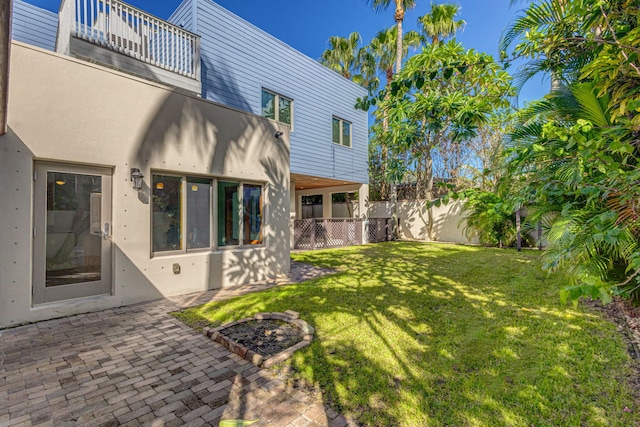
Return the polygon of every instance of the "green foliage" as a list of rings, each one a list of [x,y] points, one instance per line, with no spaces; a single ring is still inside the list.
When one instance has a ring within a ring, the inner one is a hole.
[[[640,227],[636,206],[640,196],[638,161],[638,131],[640,124],[640,70],[636,64],[640,52],[639,3],[626,0],[545,0],[533,2],[505,33],[501,47],[506,50],[515,44],[512,55],[532,59],[521,75],[522,81],[539,71],[550,74],[555,83],[553,92],[543,100],[532,104],[522,112],[520,127],[513,134],[513,154],[509,163],[515,196],[532,204],[535,216],[547,219],[549,246],[545,255],[546,269],[567,271],[572,284],[561,292],[562,299],[575,301],[581,296],[598,298],[606,302],[616,295],[639,299],[640,247]]]
[[[575,308],[561,304],[556,293],[565,278],[541,271],[538,252],[407,242],[391,242],[334,250],[292,253],[294,259],[340,270],[336,274],[299,284],[282,286],[186,310],[177,315],[191,322],[206,321],[216,325],[266,311],[294,310],[317,330],[311,345],[295,353],[285,364],[294,380],[313,385],[334,409],[355,419],[362,426],[631,426],[640,424],[640,415],[630,382],[634,377],[631,357],[615,325],[585,305]]]
[[[369,72],[375,60],[373,56],[365,48],[361,46],[361,37],[359,33],[353,32],[346,38],[335,36],[331,36],[328,42],[329,48],[322,53],[320,63],[343,76],[367,88],[372,92],[377,88],[378,81]]]
[[[453,36],[464,25],[464,21],[454,19],[460,7],[450,4],[432,4],[430,13],[418,19],[423,33],[409,32],[402,37],[401,28],[405,9],[415,6],[415,1],[384,1],[372,0],[368,2],[381,11],[395,3],[396,26],[378,33],[366,50],[375,60],[375,71],[370,69],[368,74],[380,73],[380,79],[386,80],[386,86],[381,91],[369,90],[369,96],[357,101],[356,107],[365,110],[376,107],[374,128],[371,133],[370,168],[374,196],[385,200],[389,199],[389,182],[411,179],[417,183],[416,194],[418,198],[430,198],[434,172],[432,154],[436,149],[451,161],[446,165],[451,176],[441,176],[446,179],[456,179],[461,170],[460,154],[465,141],[473,137],[478,126],[484,122],[485,111],[480,111],[480,93],[475,99],[466,95],[479,89],[496,87],[489,76],[497,71],[490,56],[466,50],[454,42],[444,45],[443,40]],[[400,77],[397,72],[409,48],[422,44],[426,45],[423,52],[409,59]],[[445,121],[437,128],[440,119]],[[490,96],[486,101],[495,102]],[[498,79],[507,78],[506,73]],[[425,120],[430,122],[419,126]],[[478,77],[484,74],[485,79]]]
[[[515,218],[516,208],[513,203],[513,199],[506,195],[501,194],[500,189],[489,191],[473,188],[458,190],[450,188],[449,192],[442,197],[430,203],[433,207],[449,203],[450,200],[463,200],[464,204],[465,219],[461,222],[465,223],[464,231],[466,238],[471,239],[476,236],[480,244],[487,246],[501,247],[516,247],[517,233]],[[535,228],[523,218],[521,228],[521,239],[522,245],[532,247],[537,242],[528,234]]]
[[[477,135],[478,127],[487,121],[492,113],[508,105],[507,97],[511,94],[510,77],[490,56],[473,50],[466,50],[458,43],[452,41],[447,43],[428,46],[421,53],[410,58],[401,73],[395,76],[388,89],[379,95],[376,101],[378,106],[388,114],[389,130],[386,145],[391,157],[398,162],[387,166],[394,171],[388,173],[401,176],[412,169],[419,178],[418,185],[424,187],[426,197],[430,198],[433,175],[432,151],[444,143],[463,144]]]
[[[456,15],[460,12],[461,7],[454,4],[436,4],[432,3],[430,12],[419,18],[418,23],[421,28],[421,34],[425,42],[429,41],[433,44],[441,42],[445,39],[452,36],[467,23],[463,20],[455,20]]]
[[[473,191],[471,192],[466,192],[467,196],[464,207],[466,218],[465,235],[469,238],[477,236],[481,244],[485,245],[502,247],[505,246],[512,246],[515,244],[516,234],[513,212],[497,194],[492,192]]]
[[[637,166],[638,149],[634,143],[634,132],[626,127],[615,125],[609,107],[609,97],[598,97],[594,83],[575,83],[569,90],[553,93],[545,101],[556,106],[527,127],[531,132],[514,134],[514,154],[511,163],[513,182],[520,184],[520,196],[533,201],[534,209],[544,213],[555,212],[555,218],[548,231],[549,246],[546,252],[546,267],[552,270],[562,269],[570,273],[572,285],[561,295],[565,298],[574,299],[581,295],[597,297],[607,302],[613,294],[632,296],[637,290],[636,272],[639,267],[638,217],[635,212],[634,202],[640,195],[640,171]],[[620,275],[620,266],[628,273]]]

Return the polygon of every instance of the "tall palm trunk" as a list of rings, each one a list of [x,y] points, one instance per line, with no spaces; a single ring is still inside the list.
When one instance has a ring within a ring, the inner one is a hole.
[[[403,48],[403,23],[405,12],[402,6],[402,0],[395,0],[396,9],[394,17],[397,27],[396,59],[396,65],[395,69],[396,73],[400,72],[402,66]]]
[[[426,198],[427,202],[431,202],[433,198],[433,161],[430,148],[428,146],[426,151],[425,149],[425,164],[426,186]],[[430,205],[427,212],[428,216],[428,240],[434,240],[433,235],[433,210]]]
[[[388,100],[390,96],[390,89],[391,83],[393,76],[393,69],[389,67],[386,71],[386,86],[385,101],[387,101],[384,105],[388,105]],[[382,147],[381,158],[382,156],[381,163],[382,175],[385,176],[386,168],[386,163],[388,159],[388,148],[386,142]],[[381,183],[380,191],[382,200],[388,200],[390,194],[390,190],[388,182],[386,180]],[[389,124],[388,109],[389,108],[385,107],[382,112],[383,116],[383,130],[386,135],[389,130]]]

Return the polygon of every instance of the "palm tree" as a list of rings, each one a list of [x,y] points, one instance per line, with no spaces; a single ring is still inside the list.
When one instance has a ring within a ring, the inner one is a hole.
[[[367,49],[374,61],[374,69],[376,74],[380,73],[384,75],[386,82],[387,89],[390,85],[394,74],[393,67],[397,60],[398,51],[397,47],[397,38],[398,30],[396,25],[392,27],[378,32],[371,41]],[[420,45],[420,35],[414,31],[409,31],[403,37],[401,51],[401,56],[407,55],[409,47],[416,47]],[[384,133],[388,132],[389,127],[388,114],[387,109],[382,109],[382,123]],[[381,167],[383,175],[387,158],[387,147],[383,143],[381,154],[382,158]],[[383,200],[387,198],[389,191],[388,185],[384,184],[381,187],[381,196]],[[388,97],[390,92],[386,90],[386,97]]]
[[[577,80],[583,67],[591,61],[596,53],[592,47],[577,38],[584,30],[567,0],[540,0],[531,4],[505,31],[501,39],[499,47],[500,51],[507,51],[510,46],[519,42],[514,49],[514,53],[525,58],[533,58],[520,68],[516,76],[516,86],[521,87],[532,77],[541,72],[548,72],[551,77],[551,91],[559,90],[561,86]],[[526,38],[532,34],[542,34],[551,40],[555,40],[553,48],[547,48],[541,53],[534,54],[537,42]]]
[[[402,66],[403,52],[403,23],[406,10],[415,7],[415,0],[394,0],[395,8],[394,20],[395,20],[397,29],[396,42],[395,73],[399,72]],[[368,4],[371,4],[376,11],[386,10],[391,3],[391,0],[366,0]]]
[[[366,88],[371,96],[377,91],[379,84],[379,80],[377,76],[376,63],[375,59],[365,47],[360,47],[361,37],[359,33],[353,32],[346,38],[335,36],[330,37],[328,43],[330,47],[322,53],[320,60],[322,64],[346,78]]]
[[[397,66],[397,59],[406,56],[410,47],[418,47],[421,41],[420,36],[416,31],[410,31],[403,35],[400,47],[398,51],[398,29],[396,25],[392,27],[378,32],[371,41],[368,47],[369,52],[375,61],[375,66],[378,72],[383,74],[386,80],[387,87],[389,86],[394,75],[394,62]]]
[[[422,34],[425,40],[430,39],[432,44],[436,44],[453,35],[467,24],[464,20],[455,20],[456,15],[460,12],[460,7],[453,4],[432,4],[430,12],[417,20],[422,29]]]
[[[361,35],[357,32],[353,32],[346,38],[335,36],[331,36],[328,42],[329,48],[322,53],[320,62],[327,67],[340,74],[347,79],[352,79],[358,72],[360,68],[360,58],[365,50],[360,46],[361,42]]]
[[[631,152],[635,139],[633,129],[616,126],[612,118],[611,98],[597,90],[594,82],[578,82],[554,91],[542,100],[534,102],[522,111],[522,124],[512,133],[511,138],[518,155],[510,160],[512,171],[512,183],[518,180],[524,184],[520,193],[526,196],[535,196],[535,203],[529,209],[532,218],[550,222],[548,235],[549,245],[545,255],[547,268],[566,271],[572,279],[590,277],[613,284],[626,276],[625,282],[615,285],[619,291],[629,292],[633,298],[640,301],[640,292],[636,282],[631,282],[640,272],[634,261],[640,252],[640,218],[636,205],[639,195],[636,177],[636,152]],[[557,128],[575,128],[576,124],[589,125],[584,145],[597,141],[603,145],[592,155],[579,144],[570,144],[552,132],[545,132],[545,126],[552,124]],[[613,141],[621,145],[630,145],[626,150],[611,150]],[[606,164],[616,164],[616,173],[608,173]],[[584,188],[594,189],[598,192],[587,193]],[[600,237],[615,234],[615,239]]]
[[[368,48],[361,48],[358,53],[359,74],[353,76],[352,81],[366,88],[370,96],[372,96],[376,94],[379,88],[380,80],[378,76],[377,64],[376,59],[369,50]]]

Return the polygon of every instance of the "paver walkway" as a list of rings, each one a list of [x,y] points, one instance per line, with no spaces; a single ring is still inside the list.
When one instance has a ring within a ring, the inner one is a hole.
[[[323,404],[320,396],[313,396],[290,388],[267,372],[258,368],[170,316],[168,312],[188,306],[312,277],[327,272],[294,263],[291,278],[258,285],[238,287],[189,295],[132,306],[37,323],[0,332],[0,426],[40,425],[45,426],[137,426],[218,425],[220,419],[260,419],[256,426],[346,426],[348,421]]]

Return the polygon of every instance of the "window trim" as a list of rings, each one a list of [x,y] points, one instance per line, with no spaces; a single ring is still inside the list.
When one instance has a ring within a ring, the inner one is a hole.
[[[151,179],[151,200],[149,204],[149,246],[151,258],[208,252],[216,252],[231,250],[261,248],[266,246],[267,206],[267,191],[268,183],[258,181],[246,180],[230,177],[212,176],[196,174],[177,173],[173,171],[151,169],[150,173]],[[181,195],[180,236],[182,249],[167,251],[153,251],[153,213],[153,189],[156,185],[152,177],[156,175],[180,178],[181,182]],[[206,248],[199,248],[187,249],[186,233],[187,229],[187,198],[188,182],[189,178],[207,179],[211,181],[209,210],[210,214],[210,246]],[[218,201],[219,197],[218,182],[232,182],[238,184],[239,196],[238,210],[239,244],[222,246],[218,244]],[[262,242],[258,244],[244,244],[244,224],[243,217],[244,197],[243,193],[245,184],[261,187],[262,197],[261,211],[262,209],[261,228]]]
[[[353,122],[347,120],[333,114],[331,124],[331,134],[332,132],[331,138],[332,144],[351,149],[353,145]],[[339,120],[339,142],[335,142],[333,139],[333,120]],[[349,145],[343,144],[344,130],[343,126],[345,122],[349,124]]]
[[[293,132],[294,130],[294,107],[295,103],[293,98],[283,95],[275,91],[262,87],[260,94],[260,115],[263,117],[267,117],[262,115],[262,92],[266,92],[274,96],[274,119],[268,119],[277,121],[277,122],[290,127],[290,131]],[[281,121],[279,116],[280,114],[280,100],[281,98],[290,102],[290,119],[291,123],[289,124]]]

